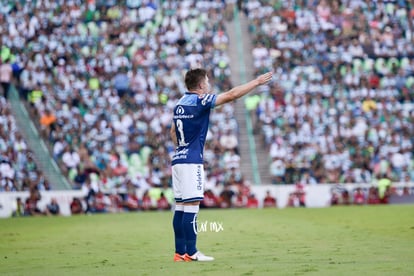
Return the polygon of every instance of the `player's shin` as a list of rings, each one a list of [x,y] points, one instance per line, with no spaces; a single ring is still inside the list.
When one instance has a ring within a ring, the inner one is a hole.
[[[196,253],[197,251],[196,247],[197,233],[197,215],[199,211],[199,206],[197,205],[185,205],[184,208],[183,222],[184,234],[185,232],[186,248],[187,254],[192,255]]]
[[[183,224],[184,206],[182,205],[176,205],[173,220],[173,226],[175,238],[175,253],[182,255],[186,253],[185,243],[186,244],[185,240],[185,236]]]

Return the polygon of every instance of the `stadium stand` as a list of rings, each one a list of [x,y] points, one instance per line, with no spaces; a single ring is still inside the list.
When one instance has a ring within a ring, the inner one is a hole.
[[[40,190],[48,190],[51,188],[47,180],[43,177],[43,173],[38,168],[33,158],[33,154],[27,146],[26,142],[21,135],[13,117],[10,111],[10,106],[5,97],[0,97],[0,192],[17,191],[29,190],[33,189]]]
[[[81,188],[89,179],[96,190],[126,189],[132,187],[148,188],[159,185],[170,176],[169,161],[173,146],[168,134],[172,105],[185,89],[182,80],[183,73],[190,67],[203,66],[209,70],[214,80],[215,91],[223,91],[231,87],[229,63],[226,53],[228,41],[221,11],[225,5],[220,1],[86,1],[34,1],[24,4],[20,2],[3,4],[2,24],[4,47],[14,54],[14,64],[20,68],[17,75],[19,93],[26,102],[31,115],[43,138],[47,141],[54,158],[75,189]],[[220,185],[224,184],[229,155],[233,163],[237,163],[237,123],[234,118],[234,107],[230,105],[211,116],[212,123],[206,147],[205,157],[210,181]],[[225,148],[222,141],[231,141],[236,144],[231,148]]]
[[[411,1],[328,1],[272,1],[249,1],[243,8],[249,20],[249,30],[255,44],[253,52],[255,69],[257,74],[270,67],[275,68],[276,79],[280,80],[269,93],[263,94],[255,110],[264,145],[269,151],[269,168],[274,183],[300,183],[305,184],[328,183],[372,183],[386,175],[395,182],[414,181],[414,127],[414,86],[413,7]]]
[[[1,57],[12,69],[18,90],[53,157],[74,189],[83,189],[88,196],[81,212],[96,204],[98,193],[105,210],[114,212],[137,205],[129,197],[131,189],[140,188],[148,199],[141,209],[156,209],[156,203],[162,192],[171,204],[169,163],[173,146],[168,134],[172,106],[185,90],[182,80],[184,70],[201,65],[210,71],[216,92],[231,88],[229,59],[227,55],[228,40],[224,20],[232,18],[232,14],[225,1],[170,1],[128,0],[124,1],[80,0],[0,1]],[[274,184],[352,183],[370,183],[385,176],[396,182],[414,181],[413,133],[414,103],[413,20],[414,10],[410,1],[323,1],[254,1],[237,1],[249,21],[249,31],[255,46],[252,52],[256,74],[274,67],[277,80],[271,90],[252,97],[255,113],[255,129],[262,137],[262,144],[269,153],[269,170]],[[205,154],[208,192],[215,207],[244,206],[249,200],[254,207],[254,197],[243,183],[243,174],[239,171],[238,126],[234,116],[234,106],[228,105],[211,115],[212,124],[207,139]],[[7,94],[3,94],[0,103],[1,191],[43,190],[52,189],[37,167],[10,114]],[[219,195],[211,195],[211,188],[225,186]],[[108,191],[121,191],[121,198]]]

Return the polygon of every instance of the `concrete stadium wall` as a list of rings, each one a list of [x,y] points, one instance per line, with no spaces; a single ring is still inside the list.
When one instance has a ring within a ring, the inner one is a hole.
[[[69,206],[71,202],[74,197],[83,197],[84,193],[81,191],[41,191],[41,199],[38,204],[38,207],[42,210],[44,210],[47,204],[50,202],[51,198],[56,198],[60,207],[62,215],[68,216],[71,214]],[[10,217],[17,207],[16,200],[19,196],[24,203],[29,195],[29,192],[6,192],[4,193],[0,193],[0,218]]]
[[[277,204],[278,208],[285,208],[288,202],[289,194],[296,190],[296,185],[263,185],[261,186],[252,186],[251,191],[259,201],[259,207],[262,207],[262,202],[267,191],[270,191],[271,195],[277,199]],[[319,184],[317,185],[309,185],[304,187],[304,191],[306,194],[306,207],[315,208],[330,207],[331,189],[335,187],[335,184]],[[81,198],[85,196],[84,191],[43,191],[41,194],[41,199],[38,204],[38,206],[42,211],[52,198],[56,198],[60,207],[62,215],[67,216],[71,215],[69,206],[73,198],[77,197]],[[0,193],[0,218],[6,218],[11,216],[14,210],[16,210],[16,198],[20,197],[24,201],[29,196],[28,192],[7,192],[3,193]],[[401,198],[401,200],[396,199],[392,202],[399,203],[414,203],[414,183],[392,183],[399,193],[401,192],[403,187],[409,187],[411,193],[410,197]],[[366,190],[372,185],[364,184],[347,184],[342,186],[350,192],[357,187],[361,187]],[[220,193],[221,189],[217,189],[214,191],[217,195]],[[142,196],[143,191],[138,191],[138,196]]]

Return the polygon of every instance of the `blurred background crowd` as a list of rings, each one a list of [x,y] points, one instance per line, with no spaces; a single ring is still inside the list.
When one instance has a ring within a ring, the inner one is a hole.
[[[223,91],[231,88],[229,62],[226,52],[228,43],[222,11],[226,5],[220,1],[120,1],[71,1],[47,1],[17,2],[5,5],[3,0],[3,14],[1,18],[3,62],[15,68],[14,72],[21,97],[26,101],[33,119],[63,172],[75,188],[80,188],[90,181],[93,188],[105,190],[117,187],[138,187],[144,189],[160,185],[170,177],[170,156],[174,148],[169,136],[172,107],[185,91],[182,78],[187,69],[197,67],[205,67],[213,76],[215,91]],[[237,146],[237,123],[234,118],[234,106],[230,105],[214,112],[205,155],[207,171],[219,180],[224,182],[227,155],[231,156]],[[29,173],[22,166],[16,167],[19,150],[10,148],[19,137],[13,133],[4,139],[10,154],[4,151],[4,158],[18,175],[14,185],[2,185],[2,189],[20,190],[24,188],[22,183]]]
[[[270,154],[270,172],[274,183],[299,183],[306,184],[329,183],[371,183],[385,176],[396,182],[414,182],[414,59],[413,28],[414,10],[411,1],[392,0],[308,1],[297,1],[249,1],[244,10],[249,19],[249,31],[254,40],[253,58],[256,75],[273,67],[279,84],[265,93],[250,97],[252,109],[258,123],[257,131],[261,133],[264,145]]]
[[[232,19],[234,4],[248,17],[249,33],[253,42],[254,76],[273,68],[276,82],[246,99],[246,105],[254,119],[255,133],[262,137],[262,145],[269,153],[268,162],[273,184],[366,183],[385,177],[397,182],[414,181],[414,94],[413,27],[414,9],[410,1],[325,0],[279,1],[208,1],[128,0],[124,1],[78,0],[4,1],[0,3],[1,84],[0,111],[0,191],[47,190],[52,188],[37,166],[11,115],[6,92],[10,83],[15,84],[32,118],[58,165],[73,187],[97,193],[115,188],[147,190],[170,186],[170,158],[174,148],[169,136],[172,107],[185,90],[182,78],[188,68],[203,67],[209,70],[215,93],[231,88],[228,48],[229,40],[224,21]],[[213,112],[205,150],[206,191],[216,186],[237,187],[233,192],[250,196],[239,165],[238,128],[233,105],[226,105]]]

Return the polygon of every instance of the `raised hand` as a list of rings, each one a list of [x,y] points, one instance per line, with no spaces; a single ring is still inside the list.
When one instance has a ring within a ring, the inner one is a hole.
[[[256,79],[259,83],[259,85],[261,85],[265,84],[271,80],[273,75],[273,73],[272,72],[268,72],[266,73],[261,75],[256,78]]]

